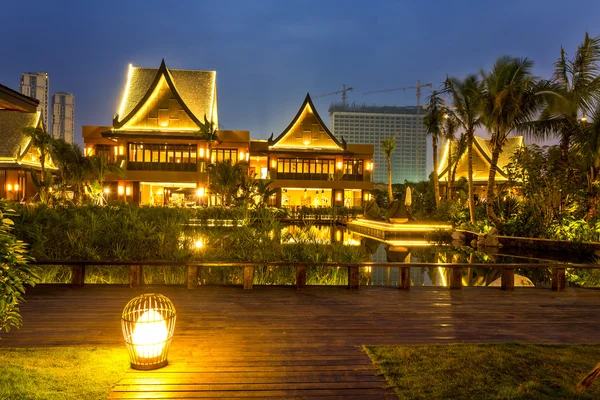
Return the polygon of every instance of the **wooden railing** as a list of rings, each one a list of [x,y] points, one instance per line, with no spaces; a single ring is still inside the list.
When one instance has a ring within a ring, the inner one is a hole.
[[[398,289],[409,290],[411,285],[410,276],[410,268],[437,267],[450,269],[449,290],[462,290],[462,268],[469,268],[502,269],[501,280],[501,290],[509,291],[514,290],[514,269],[552,269],[552,291],[563,291],[566,285],[565,268],[578,268],[593,269],[600,268],[600,264],[520,264],[448,263],[411,263],[389,262],[337,263],[330,262],[324,263],[257,262],[200,262],[184,261],[180,262],[162,261],[37,261],[30,264],[40,266],[70,266],[72,270],[71,284],[77,287],[84,286],[86,266],[129,266],[130,271],[129,284],[131,288],[143,285],[143,266],[179,266],[187,269],[187,286],[189,290],[198,286],[198,279],[201,274],[202,269],[213,267],[228,267],[243,268],[243,289],[252,289],[255,267],[296,268],[296,288],[301,289],[306,287],[306,278],[307,268],[314,267],[344,267],[348,269],[348,288],[355,290],[359,288],[359,268],[363,267],[378,268],[400,268]]]

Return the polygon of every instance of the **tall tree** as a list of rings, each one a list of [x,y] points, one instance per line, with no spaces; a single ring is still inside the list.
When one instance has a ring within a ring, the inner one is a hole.
[[[428,104],[424,117],[424,125],[428,133],[432,138],[433,162],[433,177],[434,193],[436,206],[439,206],[440,199],[439,190],[438,161],[438,142],[441,136],[442,136],[443,122],[445,111],[442,98],[439,96],[439,92],[433,91],[431,95],[427,98]]]
[[[473,175],[473,145],[475,129],[481,124],[480,100],[481,84],[479,78],[475,75],[470,75],[462,80],[454,78],[447,78],[445,82],[445,92],[451,96],[452,100],[453,113],[459,125],[464,129],[466,137],[468,180],[468,188],[470,219],[471,223],[475,224],[475,213]]]
[[[450,175],[451,167],[452,166],[459,161],[457,160],[453,153],[453,149],[452,145],[455,140],[458,129],[458,124],[456,118],[451,110],[446,110],[444,115],[443,126],[443,138],[447,141],[448,145],[448,185],[447,189],[448,191],[447,196],[450,201],[453,195],[454,176]]]
[[[387,160],[388,180],[388,197],[390,202],[394,201],[393,200],[392,181],[391,156],[395,150],[396,144],[396,134],[391,138],[385,138],[381,143],[381,150],[385,155]]]
[[[600,181],[599,177],[600,173],[600,102],[590,116],[591,122],[584,121],[580,122],[581,126],[576,132],[573,138],[573,150],[582,164],[586,173],[587,180],[588,204],[585,219],[588,220],[597,216],[597,211]]]
[[[482,79],[483,85],[481,103],[482,120],[490,135],[490,142],[492,153],[488,182],[486,201],[486,209],[488,216],[499,231],[502,225],[494,210],[495,190],[495,178],[499,157],[507,141],[508,136],[514,131],[521,129],[521,125],[533,121],[542,104],[542,97],[537,94],[537,81],[531,72],[533,64],[530,60],[505,56],[498,59],[490,72],[482,72]]]
[[[40,167],[40,178],[33,175],[37,174],[32,169],[31,173],[39,195],[40,199],[43,203],[46,203],[49,197],[49,192],[52,182],[52,177],[45,167],[47,162],[53,140],[51,136],[44,130],[41,128],[38,127],[34,128],[23,128],[23,134],[31,139],[31,144],[39,151]]]
[[[210,179],[210,184],[209,188],[211,192],[220,197],[223,205],[230,205],[233,203],[237,193],[247,174],[247,163],[243,162],[239,162],[234,164],[229,160],[228,161],[215,163],[208,166],[208,175]]]
[[[200,130],[196,134],[196,136],[207,144],[207,153],[205,156],[205,160],[203,165],[208,166],[212,163],[212,144],[219,141],[216,128],[214,123],[211,119],[210,122],[204,114],[204,122],[200,126]],[[210,188],[210,174],[207,178],[207,188]],[[207,192],[207,194],[209,201],[210,206],[210,197]],[[207,172],[208,170],[207,166],[206,168]]]
[[[583,41],[578,47],[573,57],[569,59],[565,49],[561,46],[560,55],[554,66],[554,71],[550,81],[543,82],[544,86],[540,92],[544,95],[546,103],[539,119],[526,124],[526,132],[535,137],[546,139],[550,137],[556,137],[560,140],[561,158],[566,167],[570,167],[569,156],[570,147],[574,139],[583,137],[583,126],[579,119],[594,112],[595,103],[600,100],[600,35],[592,38],[586,33]]]

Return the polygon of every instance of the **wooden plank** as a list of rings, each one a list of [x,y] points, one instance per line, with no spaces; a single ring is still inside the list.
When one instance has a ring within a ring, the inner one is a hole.
[[[359,288],[359,267],[353,266],[348,266],[348,288],[351,290],[358,290]]]
[[[71,283],[73,287],[81,287],[84,285],[85,275],[85,265],[72,265],[71,268],[72,274],[71,279]]]
[[[410,267],[400,267],[399,270],[399,289],[404,290],[410,290],[411,285],[410,272]]]
[[[189,289],[193,289],[197,287],[198,285],[198,271],[199,267],[197,266],[189,265],[187,268],[187,288]]]
[[[252,266],[244,266],[243,281],[243,288],[249,290],[251,290],[253,287],[254,272],[255,268]]]
[[[552,290],[555,291],[564,291],[566,286],[566,283],[565,268],[553,268],[552,271]]]
[[[296,269],[296,288],[299,289],[304,289],[306,286],[306,277],[307,275],[306,266],[297,266]]]
[[[450,284],[449,286],[450,290],[461,290],[463,286],[462,283],[462,268],[455,268],[450,270]]]
[[[514,269],[512,268],[502,268],[501,283],[501,290],[508,291],[513,291],[514,289]]]
[[[130,277],[129,284],[130,288],[134,288],[143,285],[143,270],[141,265],[131,265],[130,268]]]

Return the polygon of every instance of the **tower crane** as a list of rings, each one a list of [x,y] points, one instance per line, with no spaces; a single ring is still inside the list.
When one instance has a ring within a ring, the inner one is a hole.
[[[417,115],[419,114],[420,110],[421,88],[429,87],[432,88],[432,84],[431,83],[421,84],[419,79],[418,81],[417,79],[417,85],[415,86],[404,87],[398,88],[378,90],[366,92],[365,92],[361,94],[366,94],[386,92],[396,91],[400,90],[405,91],[408,89],[416,89],[417,107]]]
[[[352,91],[355,89],[352,87],[346,88],[346,84],[343,84],[343,89],[341,90],[325,94],[316,96],[315,98],[318,98],[337,94],[342,93],[342,103],[345,108],[347,97],[347,92]]]

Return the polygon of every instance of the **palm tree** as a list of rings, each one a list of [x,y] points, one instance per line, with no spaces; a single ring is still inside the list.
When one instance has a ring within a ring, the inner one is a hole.
[[[118,165],[109,163],[108,158],[102,155],[87,156],[88,164],[88,170],[86,174],[89,182],[89,188],[92,193],[97,199],[98,204],[102,204],[107,201],[104,197],[104,182],[107,175],[113,174],[121,178],[125,177],[125,171]],[[96,188],[96,190],[92,189]]]
[[[50,172],[46,171],[45,166],[53,140],[51,136],[41,128],[37,127],[33,128],[29,127],[23,129],[23,134],[31,139],[31,144],[39,151],[40,167],[40,178],[36,177],[36,173],[32,168],[31,172],[32,178],[37,190],[41,202],[46,203],[49,199],[49,188],[51,187],[53,179]]]
[[[448,200],[452,200],[453,190],[454,177],[450,175],[450,166],[457,164],[458,160],[453,157],[452,148],[452,143],[454,142],[456,133],[458,129],[458,124],[456,119],[453,114],[454,113],[447,109],[444,115],[443,126],[443,135],[448,144],[448,170],[449,180],[447,189],[449,194],[447,194]]]
[[[492,153],[488,182],[486,201],[486,209],[488,216],[499,231],[502,225],[493,208],[494,198],[495,177],[499,158],[508,137],[513,131],[522,129],[522,125],[532,121],[542,104],[542,96],[538,96],[537,89],[537,82],[531,71],[534,62],[528,60],[505,56],[498,59],[489,73],[482,71],[482,79],[483,87],[481,95],[481,104],[482,120],[491,135],[490,142]]]
[[[387,160],[388,180],[388,197],[390,202],[394,201],[393,200],[392,181],[391,158],[392,154],[395,150],[396,144],[396,134],[391,138],[385,138],[381,143],[381,148],[382,152],[386,155]]]
[[[538,138],[558,137],[560,139],[561,159],[569,168],[569,150],[573,140],[582,137],[583,125],[579,123],[579,118],[593,113],[595,104],[600,98],[600,70],[599,66],[600,58],[600,36],[590,38],[586,32],[583,43],[579,45],[573,58],[569,60],[563,47],[561,46],[560,56],[554,65],[554,70],[551,80],[544,82],[543,93],[546,100],[546,105],[538,120],[530,122],[526,127],[529,134]]]
[[[220,197],[221,197],[223,205],[229,205],[233,203],[235,196],[244,180],[244,178],[247,174],[247,163],[243,162],[239,162],[234,164],[229,160],[208,165],[208,175],[210,179],[209,188],[211,192]]]
[[[585,219],[588,220],[597,216],[597,209],[599,193],[598,192],[598,187],[600,171],[600,103],[591,114],[591,123],[581,121],[581,128],[576,131],[576,136],[573,137],[573,151],[582,164],[586,173],[588,188],[588,204]]]
[[[473,145],[475,129],[481,124],[480,99],[481,84],[479,78],[475,75],[470,75],[462,80],[454,78],[447,78],[445,82],[445,92],[451,96],[453,103],[453,113],[459,125],[464,129],[466,137],[468,185],[468,189],[470,218],[471,223],[475,224],[474,184],[473,186]]]
[[[444,111],[443,101],[438,92],[434,90],[427,100],[428,104],[424,118],[424,125],[427,131],[432,136],[433,162],[433,181],[436,206],[439,206],[440,199],[439,190],[438,163],[438,140],[442,135]]]
[[[208,166],[208,165],[212,163],[212,143],[219,140],[217,135],[215,126],[212,120],[210,122],[207,118],[205,113],[204,118],[204,123],[200,123],[200,130],[196,134],[196,136],[207,144],[207,151],[206,158],[208,162],[204,161],[204,165]],[[207,177],[207,187],[211,188],[210,187],[210,173]],[[210,206],[210,196],[208,196],[208,201]],[[208,167],[206,169],[208,172]]]
[[[467,149],[467,135],[463,132],[460,136],[456,143],[456,150],[450,158],[449,156],[450,164],[452,167],[450,178],[450,187],[454,189],[455,178],[458,164],[463,155]]]

